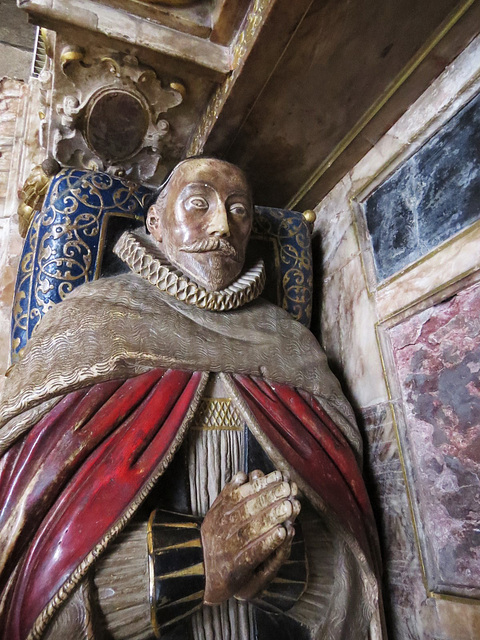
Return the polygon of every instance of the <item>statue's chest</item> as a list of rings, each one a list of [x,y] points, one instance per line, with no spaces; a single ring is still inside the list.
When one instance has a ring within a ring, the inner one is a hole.
[[[160,505],[155,497],[155,506],[198,516],[204,516],[222,489],[238,471],[250,472],[258,468],[266,474],[274,470],[274,466],[253,435],[227,386],[224,382],[225,378],[222,374],[211,373],[203,395],[183,443],[163,477],[159,487],[161,496]],[[282,635],[276,626],[272,629],[270,616],[246,602],[240,602],[233,598],[217,606],[204,606],[171,635],[165,636],[165,640],[189,639],[194,640],[269,640],[274,636],[280,640],[292,637],[290,626]]]
[[[251,471],[257,467],[266,473],[273,470],[273,466],[251,434],[220,374],[211,373],[203,396],[182,446],[169,468],[162,483],[162,507],[200,516],[205,515],[222,489],[238,471]],[[193,615],[189,623],[192,640],[257,640],[254,608],[247,603],[232,599],[218,606],[205,606]]]
[[[220,377],[215,374],[211,374],[201,402],[188,433],[185,445],[186,450],[191,513],[201,516],[205,515],[221,490],[238,471],[246,470],[245,455],[249,440],[247,428]],[[240,602],[233,599],[214,607],[206,606],[192,616],[192,628],[194,640],[254,640],[256,636],[253,608],[247,603]]]

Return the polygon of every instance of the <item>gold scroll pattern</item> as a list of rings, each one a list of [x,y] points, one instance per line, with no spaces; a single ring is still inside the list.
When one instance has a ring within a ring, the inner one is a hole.
[[[275,268],[281,279],[281,294],[282,300],[278,302],[297,320],[308,327],[310,323],[312,310],[313,272],[310,226],[301,213],[266,207],[256,207],[252,234],[257,237],[274,239],[277,250],[275,254]]]
[[[105,241],[105,233],[110,216],[141,220],[151,191],[135,184],[103,173],[69,169],[61,172],[52,182],[42,210],[35,215],[28,231],[18,273],[12,320],[12,361],[16,360],[21,354],[29,338],[39,321],[48,310],[60,301],[77,286],[98,277]]]

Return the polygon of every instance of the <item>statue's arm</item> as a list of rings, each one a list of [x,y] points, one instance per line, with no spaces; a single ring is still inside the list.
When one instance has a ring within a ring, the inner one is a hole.
[[[192,516],[159,510],[154,512],[147,523],[131,525],[106,554],[95,566],[95,581],[99,606],[109,631],[115,639],[134,638],[145,632],[145,623],[151,623],[161,635],[176,623],[188,617],[203,604],[213,604],[222,602],[235,595],[241,599],[251,600],[268,585],[288,558],[295,530],[293,525],[300,506],[295,497],[296,488],[277,471],[267,476],[255,471],[249,478],[244,474],[237,474],[221,493],[203,521]],[[133,611],[129,599],[136,602],[135,609],[139,614],[137,622],[129,617],[130,635],[125,635],[124,624],[117,624],[122,618],[121,610]],[[287,596],[299,597],[300,591],[293,595],[291,589],[287,588]],[[143,558],[139,543],[143,539]],[[138,596],[143,588],[144,596]],[[143,577],[146,567],[147,579]]]

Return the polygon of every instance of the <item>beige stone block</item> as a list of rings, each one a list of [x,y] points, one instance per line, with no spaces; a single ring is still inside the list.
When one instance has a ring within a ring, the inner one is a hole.
[[[17,269],[11,264],[7,264],[2,270],[2,281],[0,285],[0,306],[10,308],[13,300],[15,284]]]
[[[0,311],[0,378],[1,378],[10,364],[10,351],[11,347],[10,338],[11,308],[2,308]]]
[[[414,267],[406,271],[386,286],[377,291],[377,300],[379,317],[383,319],[398,311],[415,303],[440,289],[447,283],[453,282],[477,270],[480,266],[480,223],[476,223],[466,231],[444,245],[440,251],[436,250]]]
[[[0,171],[0,200],[5,204],[10,175],[9,173],[10,165],[8,165],[6,169]],[[0,215],[4,216],[8,214],[4,209],[3,212],[0,209]]]
[[[4,111],[0,112],[0,126],[3,136],[8,135],[5,129],[11,122],[15,123],[17,116],[17,104],[15,104],[14,107],[11,105],[7,105],[7,107]]]
[[[0,172],[7,172],[10,170],[11,162],[11,153],[2,153],[0,156]]]
[[[16,115],[13,119],[0,122],[0,133],[2,140],[2,144],[0,147],[2,154],[6,152],[11,152],[13,143],[14,141],[17,123],[17,119]]]
[[[442,636],[451,640],[477,640],[480,636],[480,606],[461,602],[455,602],[439,599],[435,600],[441,628],[443,632]]]
[[[360,252],[353,224],[351,208],[349,204],[349,196],[351,184],[347,176],[332,190],[316,209],[317,219],[314,230],[320,234],[322,246],[323,277],[328,278],[336,271],[341,268]]]
[[[0,94],[0,118],[4,118],[5,114],[14,113],[18,110],[18,106],[20,102],[20,97],[16,97],[8,98]]]
[[[375,301],[368,295],[360,257],[356,256],[324,282],[324,297],[322,309],[322,340],[328,356],[335,368],[342,372],[351,397],[358,407],[366,407],[387,401],[388,397],[375,330],[376,316]]]
[[[10,364],[10,333],[11,311],[16,273],[16,268],[14,273],[12,267],[1,269],[0,302],[0,379]]]
[[[3,95],[0,98],[0,114],[4,114],[8,112],[14,112],[18,110],[21,100],[21,96],[17,96],[7,97]]]
[[[0,201],[4,203],[5,201],[7,195],[7,191],[8,183],[7,181],[8,177],[8,173],[6,172],[2,172],[4,173],[0,173]],[[0,216],[4,216],[5,214],[3,207],[4,207],[4,204],[0,208]]]
[[[26,92],[26,85],[24,81],[8,77],[6,77],[0,80],[0,90],[1,98],[19,98],[24,96]]]

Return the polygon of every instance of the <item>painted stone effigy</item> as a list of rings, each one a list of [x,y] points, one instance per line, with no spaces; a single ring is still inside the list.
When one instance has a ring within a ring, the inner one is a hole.
[[[144,224],[146,212],[154,195],[152,188],[136,184],[126,179],[101,172],[78,169],[59,169],[50,182],[43,206],[34,214],[30,208],[23,250],[18,271],[11,326],[12,362],[18,361],[37,324],[49,309],[60,302],[78,286],[119,270],[118,265],[109,264],[115,260],[112,251],[115,237],[123,230]],[[264,256],[267,280],[271,284],[264,293],[269,300],[280,305],[297,320],[309,327],[312,305],[312,263],[308,225],[300,213],[265,207],[255,207],[252,230],[251,248]]]
[[[361,440],[351,410],[313,335],[285,311],[260,297],[266,276],[262,260],[245,261],[254,210],[244,173],[232,165],[203,157],[178,164],[147,214],[147,231],[124,230],[113,250],[129,272],[83,284],[47,312],[32,335],[19,362],[10,370],[2,408],[1,557],[2,577],[1,638],[20,640],[39,638],[242,638],[381,638],[379,571],[375,528],[361,472]]]

